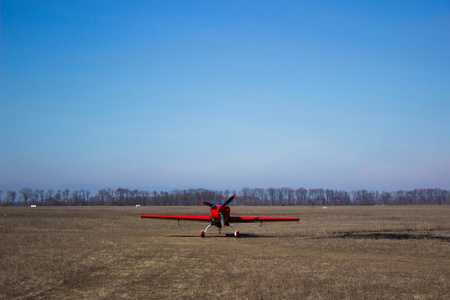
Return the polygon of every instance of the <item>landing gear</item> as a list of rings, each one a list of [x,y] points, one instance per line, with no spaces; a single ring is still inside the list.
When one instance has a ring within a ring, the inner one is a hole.
[[[200,234],[200,235],[202,238],[205,237],[205,234],[208,228],[209,228],[214,224],[211,224],[207,226],[206,229],[201,231]]]
[[[200,232],[200,236],[203,238],[205,237],[207,229],[208,230],[212,225],[216,225],[213,223],[209,225],[206,228]],[[230,225],[228,224],[229,228],[230,226],[234,232],[234,236],[238,238],[239,236],[240,238],[240,234],[239,231],[234,230],[234,228]],[[223,229],[219,227],[219,234],[221,234],[221,229]]]
[[[211,225],[207,225],[209,226],[205,228],[205,230],[200,231],[200,235],[202,238],[206,236],[206,232],[210,226],[214,225],[216,224],[209,224]],[[240,237],[239,231],[238,230],[234,230],[234,228],[229,224],[228,224],[234,232],[234,236],[236,237]],[[219,227],[219,234],[222,233],[222,228]]]
[[[238,238],[240,236],[239,231],[237,231],[230,225],[229,225],[232,229],[234,232],[234,236]]]

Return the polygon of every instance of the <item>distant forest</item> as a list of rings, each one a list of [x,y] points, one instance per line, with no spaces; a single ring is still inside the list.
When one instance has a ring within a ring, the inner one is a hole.
[[[189,206],[200,205],[201,201],[216,202],[224,201],[234,192],[237,196],[232,205],[270,206],[275,205],[325,206],[364,205],[435,205],[450,204],[450,190],[434,189],[416,189],[408,191],[400,190],[393,192],[384,192],[361,190],[357,190],[350,192],[339,190],[326,189],[282,188],[243,188],[239,191],[232,191],[228,190],[222,191],[203,189],[194,189],[153,192],[134,189],[119,188],[115,190],[110,188],[100,190],[94,195],[83,189],[71,191],[67,189],[55,191],[51,189],[45,191],[40,189],[22,188],[18,193],[14,191],[7,191],[5,196],[0,189],[0,206],[27,206],[31,205],[44,206],[128,206],[132,205],[161,206]]]

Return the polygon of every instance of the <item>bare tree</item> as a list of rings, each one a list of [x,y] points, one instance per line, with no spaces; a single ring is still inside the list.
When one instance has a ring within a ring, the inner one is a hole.
[[[261,203],[261,205],[267,205],[268,200],[267,199],[267,194],[265,190],[266,189],[260,188],[256,188],[255,191],[256,195],[259,199]]]
[[[296,197],[298,206],[299,205],[306,205],[307,195],[308,191],[306,189],[302,188],[298,188],[295,192]]]
[[[62,197],[65,204],[66,205],[67,205],[69,201],[69,197],[70,193],[69,189],[64,189],[66,190],[62,191]]]
[[[14,191],[7,191],[6,204],[6,205],[11,206],[15,205],[16,196],[16,192]]]
[[[28,206],[28,201],[30,201],[32,197],[33,193],[33,190],[30,188],[22,188],[19,192],[21,200],[24,206]]]
[[[39,189],[35,189],[32,194],[31,197],[31,204],[35,204],[35,205],[39,204]]]
[[[309,195],[311,202],[312,200],[313,205],[324,205],[325,203],[325,193],[323,189],[310,189],[309,191]]]
[[[54,200],[53,195],[54,191],[52,189],[48,189],[45,196],[45,205],[54,205]]]
[[[58,205],[57,206],[61,205],[62,199],[61,190],[58,190],[55,195],[54,200],[54,205]]]

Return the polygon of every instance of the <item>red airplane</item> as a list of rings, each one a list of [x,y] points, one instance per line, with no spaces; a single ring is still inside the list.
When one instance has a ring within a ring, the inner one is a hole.
[[[230,224],[230,222],[260,222],[267,221],[271,222],[294,221],[299,221],[299,218],[290,218],[256,217],[236,217],[230,216],[230,208],[228,205],[235,197],[234,193],[230,198],[223,203],[221,202],[214,204],[202,201],[201,204],[211,207],[210,216],[185,216],[163,215],[141,215],[140,218],[156,218],[175,219],[182,220],[205,221],[211,222],[211,224],[206,227],[206,229],[201,231],[200,234],[201,237],[205,237],[205,233],[211,226],[215,226],[219,228],[219,233],[221,233],[221,229],[223,229],[227,226],[231,227],[234,232],[234,237],[239,237],[239,231],[234,230],[234,229]]]

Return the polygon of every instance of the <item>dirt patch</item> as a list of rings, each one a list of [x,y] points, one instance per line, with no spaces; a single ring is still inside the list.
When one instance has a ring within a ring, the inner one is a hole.
[[[433,239],[440,240],[448,242],[450,241],[450,237],[446,236],[437,235],[430,233],[406,233],[384,232],[362,233],[347,232],[334,237],[341,238],[366,239],[390,239],[397,240],[420,239]]]

